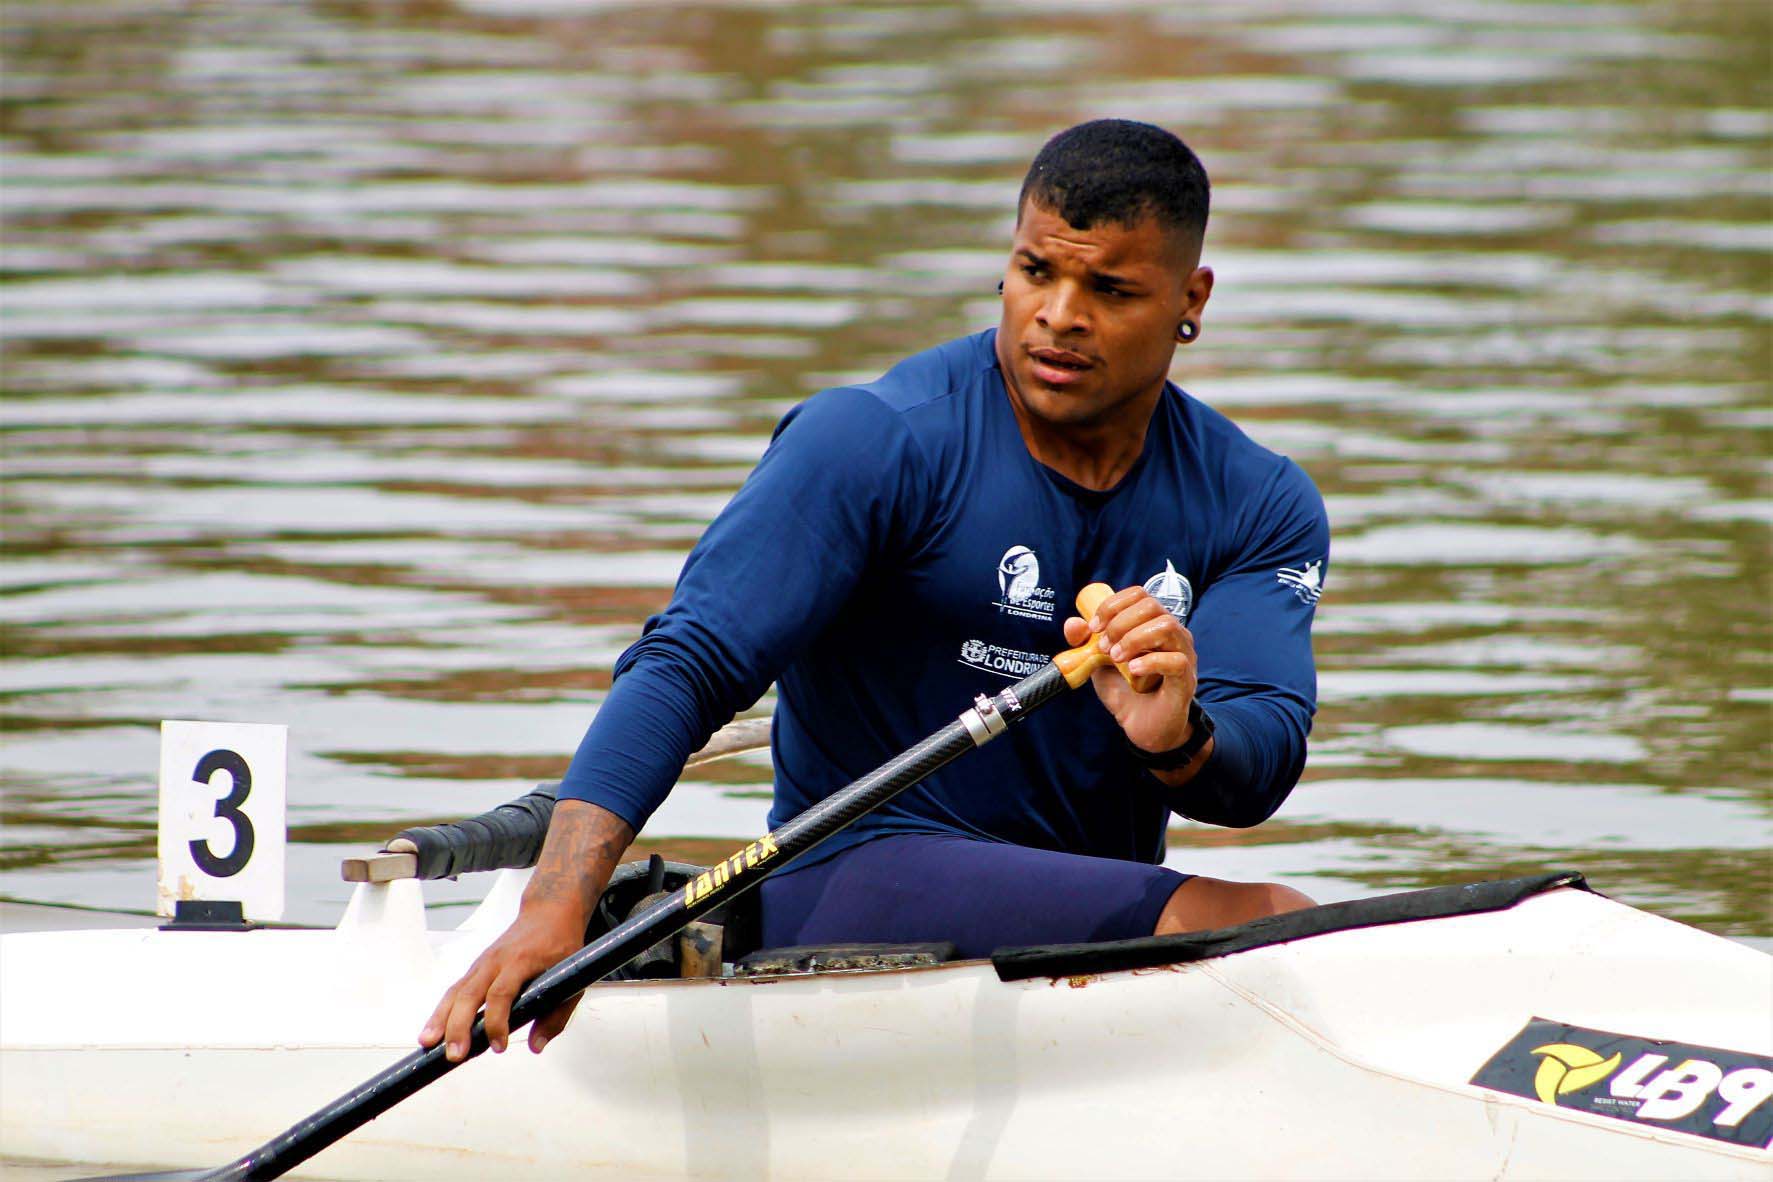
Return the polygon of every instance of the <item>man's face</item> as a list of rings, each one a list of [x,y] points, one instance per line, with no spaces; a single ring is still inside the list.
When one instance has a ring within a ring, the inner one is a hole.
[[[1014,397],[1025,413],[1051,426],[1096,426],[1112,422],[1114,413],[1155,395],[1168,375],[1179,322],[1186,316],[1199,320],[1212,286],[1211,269],[1197,267],[1199,249],[1180,242],[1149,216],[1130,226],[1104,221],[1082,231],[1031,199],[1023,205],[1004,282],[1003,311],[997,342],[998,360]]]

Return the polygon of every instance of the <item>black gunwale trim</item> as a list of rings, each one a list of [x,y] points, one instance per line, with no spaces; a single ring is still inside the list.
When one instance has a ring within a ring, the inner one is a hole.
[[[1557,871],[1532,876],[1455,886],[1444,886],[1318,906],[1217,930],[1096,943],[1002,948],[990,957],[1001,981],[1122,971],[1198,961],[1348,930],[1469,914],[1505,910],[1530,897],[1563,887],[1593,891],[1579,871]]]

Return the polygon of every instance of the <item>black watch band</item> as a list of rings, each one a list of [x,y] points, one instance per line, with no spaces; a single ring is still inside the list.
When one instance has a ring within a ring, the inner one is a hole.
[[[1214,734],[1214,725],[1210,716],[1204,712],[1197,700],[1191,700],[1188,711],[1188,720],[1192,729],[1188,739],[1181,745],[1168,751],[1157,753],[1146,752],[1129,742],[1125,745],[1138,763],[1147,769],[1168,771],[1184,767],[1191,763]]]

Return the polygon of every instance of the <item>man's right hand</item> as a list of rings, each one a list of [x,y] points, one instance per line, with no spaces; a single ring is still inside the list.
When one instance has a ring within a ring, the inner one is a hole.
[[[483,1003],[488,1044],[495,1053],[505,1051],[510,1033],[510,1008],[526,983],[583,946],[585,929],[600,895],[621,856],[634,838],[634,831],[617,816],[597,806],[570,800],[557,804],[546,840],[516,920],[478,957],[467,973],[446,992],[419,1033],[419,1043],[427,1048],[444,1041],[446,1058],[457,1063],[467,1056],[471,1028]],[[534,1022],[529,1038],[530,1049],[537,1054],[565,1027],[578,1003],[577,996]]]
[[[429,1047],[446,1040],[446,1058],[457,1063],[466,1057],[471,1027],[484,1001],[487,1042],[495,1053],[503,1052],[508,1042],[510,1009],[524,984],[580,948],[584,941],[585,924],[570,909],[534,910],[526,903],[514,923],[477,958],[469,971],[446,992],[419,1034],[419,1044]],[[540,1053],[547,1041],[564,1028],[577,1002],[576,997],[534,1023],[528,1040],[532,1051]]]

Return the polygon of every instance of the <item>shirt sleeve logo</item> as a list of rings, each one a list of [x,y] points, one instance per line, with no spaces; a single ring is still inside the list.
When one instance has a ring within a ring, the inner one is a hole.
[[[1171,614],[1181,620],[1185,621],[1192,607],[1193,591],[1188,579],[1176,571],[1171,561],[1166,559],[1164,570],[1144,582],[1143,589]]]
[[[1284,567],[1277,571],[1276,575],[1279,582],[1292,588],[1293,592],[1300,601],[1309,605],[1318,603],[1323,588],[1321,571],[1323,559],[1308,563],[1297,570]]]

